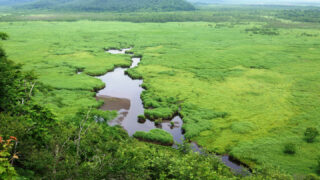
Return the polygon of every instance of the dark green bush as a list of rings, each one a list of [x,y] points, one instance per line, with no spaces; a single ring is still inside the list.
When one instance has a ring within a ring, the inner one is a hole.
[[[317,129],[313,127],[308,127],[310,128],[307,128],[304,134],[305,136],[306,141],[310,143],[314,141],[315,139],[319,134],[318,130]]]
[[[4,33],[5,32],[0,32],[0,39],[3,40],[7,40],[9,38],[8,34]]]
[[[285,143],[284,149],[284,153],[291,154],[295,154],[296,152],[296,145],[293,143],[287,143],[286,145]]]
[[[257,27],[252,27],[254,28],[249,28],[244,31],[248,32],[252,32],[254,34],[269,35],[279,35],[279,33],[276,29],[272,28],[268,28],[262,27],[261,28]]]

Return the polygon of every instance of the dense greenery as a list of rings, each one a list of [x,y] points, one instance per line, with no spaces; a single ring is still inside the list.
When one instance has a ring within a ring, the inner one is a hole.
[[[158,143],[165,145],[172,145],[173,143],[173,136],[169,133],[161,129],[153,129],[148,132],[138,131],[132,136],[140,140],[147,141]]]
[[[320,23],[320,9],[311,9],[307,10],[295,9],[296,10],[291,10],[281,11],[276,15],[277,17],[294,21],[307,22],[313,22]]]
[[[6,58],[4,51],[0,48],[1,105],[0,116],[0,179],[105,179],[192,179],[196,178],[203,179],[237,179],[226,166],[221,163],[216,156],[203,156],[196,153],[179,151],[171,148],[144,143],[128,137],[127,133],[119,127],[110,127],[105,122],[115,116],[114,112],[102,111],[92,108],[81,109],[73,116],[62,118],[57,118],[46,108],[37,104],[38,100],[34,96],[46,90],[52,91],[48,87],[36,85],[37,79],[32,74],[21,71],[21,67]],[[291,177],[278,171],[272,173],[257,171],[250,179],[258,179],[275,176],[279,179]],[[4,96],[9,101],[3,101]],[[32,84],[31,88],[28,84]]]
[[[3,16],[0,16],[0,21],[36,21],[40,20],[49,21],[71,21],[84,20],[107,21],[119,21],[142,22],[184,22],[195,21],[218,22],[224,22],[228,21],[233,22],[247,22],[248,20],[256,22],[259,21],[273,21],[278,22],[273,19],[270,19],[265,16],[273,12],[269,10],[258,11],[247,9],[243,10],[235,9],[223,8],[221,9],[216,9],[213,11],[196,11],[162,12],[143,12],[119,13],[102,12],[98,13],[82,12],[77,13],[67,12],[60,12],[58,13],[53,11],[49,13],[50,12],[38,12],[38,11],[30,13],[29,11],[18,13],[11,13],[11,11]],[[262,15],[258,17],[256,14]],[[224,24],[220,24],[221,26],[226,25]]]
[[[221,179],[232,178],[230,171],[215,157],[208,157],[193,153],[181,154],[176,150],[160,146],[144,144],[128,137],[126,133],[119,127],[109,127],[104,120],[111,119],[115,115],[111,112],[103,112],[92,108],[80,110],[74,117],[62,119],[58,122],[50,111],[43,107],[35,104],[33,97],[35,91],[39,93],[38,85],[31,88],[26,84],[36,82],[35,77],[20,71],[20,67],[7,59],[3,50],[1,49],[0,59],[1,91],[0,132],[0,179],[14,179],[19,177],[35,179],[66,179],[70,178],[79,179],[165,179],[169,178],[176,179],[189,179],[195,177],[207,179]],[[17,170],[13,170],[12,164]],[[2,100],[6,97],[6,101]]]
[[[108,1],[102,0],[89,0],[91,1],[85,0],[39,0],[19,7],[25,9],[44,9],[48,10],[69,11],[111,11],[115,12],[116,11],[121,12],[144,11],[166,11],[189,10],[194,10],[195,8],[190,4],[184,0],[106,0]]]
[[[18,87],[13,83],[12,94],[17,94],[13,90],[30,92],[30,88],[37,81],[31,97],[24,93],[8,98],[21,104],[22,98],[28,102],[28,108],[34,113],[37,108],[43,113],[40,119],[51,120],[38,122],[39,117],[31,121],[25,121],[29,115],[2,113],[1,126],[1,136],[16,136],[23,146],[19,151],[27,155],[27,159],[21,158],[15,166],[20,175],[31,176],[32,172],[39,177],[55,176],[61,179],[76,177],[139,179],[176,178],[182,177],[186,179],[198,176],[205,179],[210,176],[218,179],[235,178],[216,160],[192,154],[183,155],[178,151],[160,146],[147,144],[130,138],[118,127],[109,127],[102,122],[97,124],[95,116],[101,112],[94,109],[101,104],[95,100],[93,91],[105,86],[102,82],[88,75],[99,75],[111,70],[116,66],[130,66],[130,55],[112,56],[103,52],[105,48],[114,47],[118,48],[133,47],[133,53],[142,55],[142,60],[138,67],[128,71],[129,76],[144,79],[142,99],[146,109],[145,116],[155,119],[172,117],[178,113],[183,119],[186,139],[195,141],[210,152],[228,153],[255,169],[254,174],[246,179],[290,179],[290,177],[269,167],[278,166],[283,170],[302,178],[310,173],[314,174],[318,173],[319,165],[317,160],[320,142],[315,138],[310,144],[305,137],[316,137],[312,131],[305,132],[310,127],[319,129],[320,106],[319,93],[319,28],[319,23],[293,22],[275,17],[275,12],[244,10],[235,11],[182,12],[160,13],[158,19],[156,13],[104,14],[69,14],[64,17],[54,14],[11,15],[0,17],[4,21],[16,20],[25,22],[1,22],[0,26],[9,33],[10,39],[3,43],[8,52],[8,56],[16,63],[23,63],[23,74],[17,78],[17,82],[26,77],[26,83]],[[196,21],[200,19],[205,22],[138,23],[90,21],[64,22],[63,21],[84,19],[97,20],[116,20],[140,22],[157,22],[174,21],[175,14],[178,21]],[[29,136],[22,129],[26,126],[32,129],[34,123],[40,123],[42,128],[33,135],[37,140],[23,140]],[[89,128],[79,146],[77,139],[80,127],[88,112],[90,116],[84,125]],[[39,79],[29,78],[24,71],[34,70]],[[62,22],[29,21],[28,20],[58,20]],[[54,151],[63,147],[64,151],[57,156]],[[110,118],[115,114],[111,112],[103,115]],[[75,74],[79,69],[83,70],[83,74]],[[30,152],[33,147],[37,147],[35,153]],[[115,162],[113,167],[107,162]],[[7,127],[17,126],[16,130]],[[22,170],[27,168],[33,172]]]
[[[12,158],[9,159],[10,155],[11,156],[10,152],[12,151],[14,144],[18,143],[17,142],[17,140],[15,137],[11,136],[10,139],[4,140],[0,135],[0,179],[8,179],[12,178],[13,179],[17,177],[17,174],[14,168],[14,167],[8,162],[19,158],[16,154],[13,154]]]

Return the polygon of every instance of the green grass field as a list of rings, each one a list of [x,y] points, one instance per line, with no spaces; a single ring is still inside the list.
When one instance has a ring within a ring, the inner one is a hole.
[[[119,22],[85,21],[69,22],[22,21],[24,22],[0,22],[0,30],[10,34],[10,39],[3,43],[9,58],[24,65],[24,70],[34,70],[41,82],[53,88],[48,94],[38,94],[37,99],[51,109],[60,118],[73,115],[79,108],[92,106],[98,107],[100,103],[95,100],[93,90],[102,87],[103,83],[90,75],[102,74],[118,66],[130,65],[129,55],[112,56],[104,52],[104,48],[113,47],[124,48],[132,46],[135,53],[143,56],[140,65],[128,73],[143,77],[146,89],[142,99],[151,107],[162,110],[166,107],[173,114],[180,105],[186,132],[185,136],[208,150],[223,154],[228,153],[253,167],[267,165],[278,166],[282,169],[296,175],[316,173],[318,151],[320,147],[320,139],[308,144],[304,139],[304,132],[307,127],[316,127],[320,130],[320,50],[320,32],[317,24],[309,24],[305,26],[301,23],[286,21],[282,23],[278,20],[275,27],[279,35],[270,35],[260,32],[256,34],[246,30],[254,27],[263,28],[274,24],[266,22],[228,22],[224,23],[204,22],[137,23]],[[296,153],[292,155],[283,153],[284,145],[293,141],[297,147]],[[84,69],[84,74],[75,74],[80,69]]]

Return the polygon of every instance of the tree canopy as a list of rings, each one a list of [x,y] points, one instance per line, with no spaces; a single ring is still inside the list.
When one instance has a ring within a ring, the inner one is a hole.
[[[195,9],[194,6],[184,0],[39,0],[23,6],[20,6],[24,8],[35,9],[63,10],[62,11],[102,11],[123,12],[146,11],[177,11],[181,10],[186,11]]]

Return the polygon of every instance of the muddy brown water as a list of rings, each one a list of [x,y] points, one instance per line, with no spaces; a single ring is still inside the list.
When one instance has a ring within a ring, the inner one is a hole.
[[[144,109],[142,101],[140,97],[141,93],[145,90],[141,86],[143,82],[142,80],[134,80],[129,77],[125,72],[128,68],[116,68],[111,72],[109,72],[104,75],[95,77],[102,80],[105,84],[105,88],[97,92],[96,99],[99,100],[103,100],[104,104],[100,109],[107,110],[114,110],[118,111],[118,116],[113,120],[107,123],[112,126],[117,125],[122,126],[128,133],[131,137],[136,131],[148,131],[156,128],[160,128],[172,134],[173,138],[176,143],[180,144],[184,139],[182,128],[183,121],[179,116],[175,116],[172,120],[163,121],[161,124],[156,126],[154,122],[147,119],[145,122],[138,122],[138,115],[144,114]],[[231,168],[232,171],[239,174],[239,173],[244,174],[243,172],[247,172],[249,171],[237,162],[232,161],[228,155],[223,156],[219,156],[224,164]],[[112,49],[105,51],[111,54],[126,54],[126,50],[127,51],[131,50],[131,48],[121,49],[122,50]],[[141,58],[132,56],[132,63],[130,67],[131,68],[137,67],[141,59]],[[195,143],[191,143],[192,150],[195,152],[198,152],[202,154],[201,148]],[[174,144],[173,147],[177,149],[177,144]],[[175,123],[172,127],[171,121]]]

